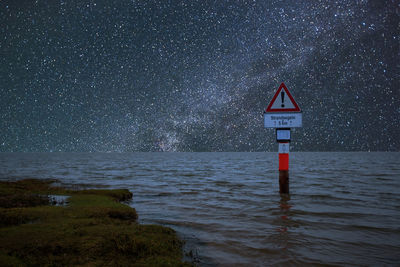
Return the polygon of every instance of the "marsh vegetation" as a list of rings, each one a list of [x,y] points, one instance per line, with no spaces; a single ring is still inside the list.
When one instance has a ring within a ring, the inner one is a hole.
[[[188,264],[182,262],[182,244],[173,229],[157,225],[142,225],[137,223],[138,216],[135,209],[120,202],[132,199],[132,193],[125,189],[108,190],[86,189],[78,190],[60,186],[53,186],[57,180],[44,180],[28,179],[14,182],[0,182],[0,266],[54,266],[72,265],[119,266],[183,266]],[[49,196],[69,196],[63,205],[54,205],[54,197]]]

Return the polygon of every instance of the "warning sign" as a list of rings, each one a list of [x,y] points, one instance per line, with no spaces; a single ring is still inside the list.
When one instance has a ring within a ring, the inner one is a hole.
[[[279,88],[276,92],[273,98],[269,104],[265,112],[301,112],[300,108],[299,107],[291,94],[287,88],[284,83],[282,83]]]

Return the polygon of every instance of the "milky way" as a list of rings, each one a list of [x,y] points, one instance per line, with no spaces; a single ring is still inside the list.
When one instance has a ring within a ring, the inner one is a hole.
[[[0,151],[268,151],[277,151],[274,130],[263,128],[263,112],[279,85],[284,82],[303,111],[303,128],[293,129],[291,149],[298,151],[367,150],[400,151],[400,63],[399,43],[400,39],[400,5],[398,1],[368,0],[310,1],[123,1],[42,1],[2,0],[0,6]]]

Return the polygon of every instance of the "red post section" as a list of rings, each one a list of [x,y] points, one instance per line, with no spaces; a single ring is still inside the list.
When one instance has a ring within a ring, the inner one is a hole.
[[[288,171],[289,169],[289,154],[287,153],[279,153],[279,171]]]

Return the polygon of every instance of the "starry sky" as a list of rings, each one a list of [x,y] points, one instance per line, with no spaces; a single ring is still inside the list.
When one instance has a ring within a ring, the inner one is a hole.
[[[274,129],[264,129],[262,113],[283,81],[303,111],[303,127],[292,130],[291,151],[400,151],[400,3],[395,0],[240,0],[234,1],[114,0],[0,0],[0,152],[73,151],[79,152],[182,151],[278,151]]]

